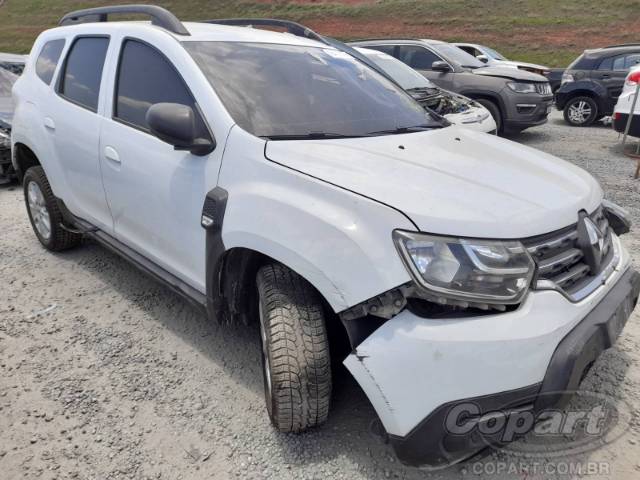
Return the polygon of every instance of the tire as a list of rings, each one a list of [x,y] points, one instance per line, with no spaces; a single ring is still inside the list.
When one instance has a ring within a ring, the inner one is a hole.
[[[592,97],[580,96],[571,99],[566,103],[563,111],[565,122],[572,126],[583,127],[593,124],[599,116],[597,103]]]
[[[60,251],[77,246],[82,239],[82,235],[68,231],[61,227],[63,218],[42,166],[36,166],[28,169],[24,176],[23,183],[23,188],[28,216],[35,234],[40,242],[48,251]]]
[[[499,136],[504,132],[503,123],[501,113],[499,108],[493,101],[481,98],[482,99],[475,99],[476,102],[480,104],[488,110],[492,116],[496,124],[496,132]]]
[[[328,416],[332,386],[330,354],[323,308],[319,295],[307,281],[281,264],[268,264],[258,271],[256,280],[258,295],[265,396],[268,412],[272,423],[279,431],[299,433],[324,423]]]

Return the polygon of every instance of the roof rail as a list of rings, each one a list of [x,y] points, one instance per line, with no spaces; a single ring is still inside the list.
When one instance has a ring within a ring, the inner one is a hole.
[[[295,22],[281,19],[259,18],[231,18],[229,19],[216,19],[204,21],[203,23],[218,24],[222,25],[251,27],[256,26],[285,28],[287,32],[296,36],[307,38],[325,43],[322,36],[318,34],[309,28]]]
[[[623,43],[625,44],[610,45],[602,48],[608,48],[627,47],[640,46],[640,43]]]
[[[167,10],[161,7],[152,5],[120,5],[116,6],[112,6],[92,8],[74,11],[67,14],[58,22],[60,26],[92,22],[108,22],[108,15],[115,14],[141,14],[150,16],[152,24],[163,28],[172,33],[186,36],[190,35],[188,31],[176,16]]]

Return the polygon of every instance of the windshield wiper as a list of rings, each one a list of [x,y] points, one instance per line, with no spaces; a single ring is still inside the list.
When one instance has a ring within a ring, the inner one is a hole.
[[[294,140],[317,139],[326,139],[349,138],[357,138],[367,136],[363,134],[359,135],[351,134],[345,134],[325,132],[311,132],[303,134],[290,134],[268,135],[264,135],[259,137],[270,140]]]
[[[406,126],[398,127],[394,129],[385,130],[370,132],[368,132],[368,135],[391,134],[395,134],[412,133],[416,132],[425,131],[436,128],[441,128],[445,125],[435,124],[423,124],[425,125]]]

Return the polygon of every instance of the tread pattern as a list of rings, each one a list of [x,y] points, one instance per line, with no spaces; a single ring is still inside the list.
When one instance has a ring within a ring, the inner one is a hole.
[[[263,314],[262,322],[267,336],[267,347],[271,368],[272,395],[270,412],[272,422],[281,432],[301,432],[325,422],[329,411],[332,385],[330,355],[324,315],[321,300],[312,286],[297,274],[280,264],[269,264],[259,270],[257,276],[257,286]]]
[[[34,232],[41,243],[44,247],[51,251],[62,251],[77,246],[81,241],[82,235],[65,230],[60,225],[63,221],[63,217],[49,183],[43,168],[40,166],[35,166],[28,169],[24,176],[23,185],[26,205],[30,221],[32,225]],[[27,191],[27,187],[30,181],[35,181],[40,187],[45,199],[51,222],[51,235],[48,241],[43,238],[39,235],[35,226],[28,206]]]

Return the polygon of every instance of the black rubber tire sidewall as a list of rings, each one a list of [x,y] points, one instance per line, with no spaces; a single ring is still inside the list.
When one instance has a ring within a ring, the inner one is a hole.
[[[496,124],[496,131],[498,135],[504,133],[503,121],[501,113],[499,108],[493,101],[482,98],[474,100],[480,104],[488,110],[492,116]]]
[[[23,184],[23,189],[25,205],[32,228],[36,236],[42,245],[47,249],[51,251],[59,251],[74,247],[81,242],[81,235],[64,230],[61,226],[63,218],[58,206],[43,168],[40,166],[35,166],[28,169],[24,175]],[[47,210],[49,214],[51,228],[51,232],[47,240],[38,232],[29,206],[28,197],[28,187],[31,182],[36,183],[42,192]]]

